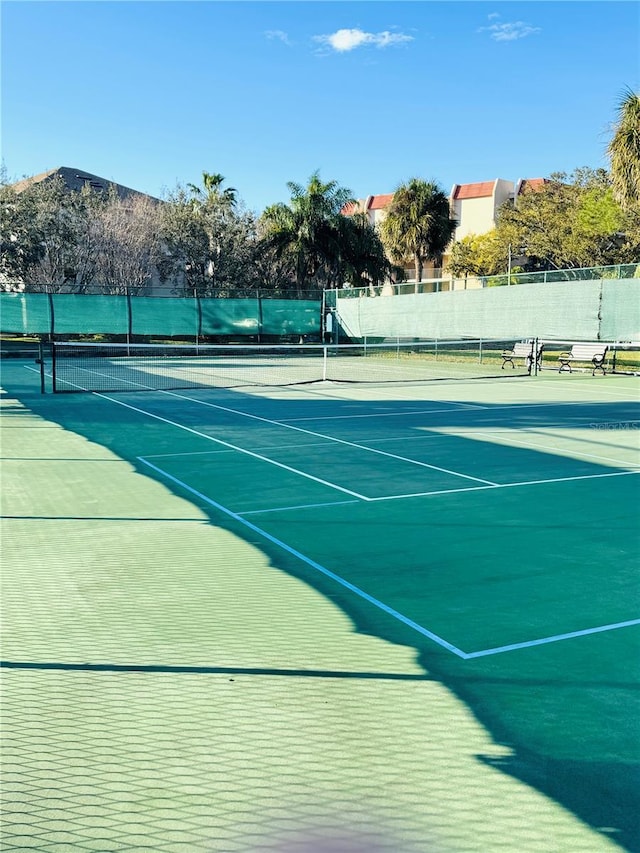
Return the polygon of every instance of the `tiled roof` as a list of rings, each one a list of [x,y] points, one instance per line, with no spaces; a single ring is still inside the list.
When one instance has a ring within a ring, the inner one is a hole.
[[[390,204],[394,196],[393,192],[388,194],[376,195],[372,196],[370,201],[368,205],[368,210],[377,210],[386,208]]]
[[[522,194],[524,191],[531,190],[535,191],[541,189],[548,181],[544,178],[536,178],[532,179],[522,179],[519,183],[518,190],[518,194]]]
[[[345,216],[350,216],[354,214],[359,210],[360,206],[357,201],[355,202],[349,202],[343,206],[341,210],[341,214]]]
[[[477,183],[456,185],[453,195],[453,199],[466,199],[487,197],[491,197],[494,191],[495,181],[486,181]]]

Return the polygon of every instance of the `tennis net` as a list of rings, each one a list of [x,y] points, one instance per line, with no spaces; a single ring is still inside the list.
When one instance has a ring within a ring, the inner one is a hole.
[[[241,345],[127,344],[56,342],[51,345],[53,390],[57,392],[165,390],[190,388],[294,385],[326,381],[334,382],[404,383],[527,375],[531,372],[531,359],[523,354],[522,340],[514,358],[515,340],[470,340],[451,341],[400,341],[361,344]]]

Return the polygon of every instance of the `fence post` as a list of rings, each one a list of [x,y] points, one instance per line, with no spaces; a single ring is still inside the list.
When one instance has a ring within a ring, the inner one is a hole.
[[[53,341],[55,332],[55,312],[53,298],[53,294],[51,290],[47,284],[47,290],[46,290],[48,297],[50,316],[50,340]]]
[[[263,298],[260,293],[259,288],[257,291],[258,321],[258,343],[262,343],[263,317],[263,307],[262,302]]]
[[[127,355],[130,355],[130,348],[133,324],[132,315],[132,308],[130,291],[128,286],[125,287],[125,292],[127,304],[127,312],[128,316],[127,323],[127,335],[126,339],[127,347]]]

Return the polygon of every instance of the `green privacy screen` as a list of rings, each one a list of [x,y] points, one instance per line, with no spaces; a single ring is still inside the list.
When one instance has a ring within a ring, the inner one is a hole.
[[[128,330],[128,316],[127,297],[121,296],[56,294],[52,296],[54,329],[56,334],[60,336],[71,334],[126,334]]]
[[[253,298],[235,299],[166,298],[38,293],[0,293],[0,332],[8,334],[25,334],[42,335],[52,333],[57,336],[106,334],[166,337],[232,336],[236,337],[266,335],[274,336],[319,334],[321,327],[321,301]]]
[[[320,334],[320,319],[321,305],[320,301],[302,300],[270,299],[261,301],[262,315],[262,333],[269,335]]]
[[[4,333],[31,334],[41,335],[51,332],[51,321],[50,300],[47,294],[0,293],[0,330]]]
[[[341,329],[352,338],[382,337],[449,338],[470,337],[474,338],[531,337],[566,340],[640,341],[640,279],[551,282],[444,292],[355,298],[343,298],[337,293],[336,308]]]
[[[398,295],[346,299],[333,292],[327,294],[327,304],[335,303],[341,327],[351,337],[479,338],[530,337],[571,340],[636,341],[640,339],[640,278],[535,283],[438,293]],[[53,332],[56,336],[104,334],[167,337],[231,336],[235,338],[260,336],[319,335],[321,328],[321,300],[176,298],[27,293],[0,293],[0,329],[3,333],[44,335]]]
[[[628,279],[618,281],[604,280],[602,284],[601,333],[601,340],[640,340],[640,279]]]
[[[168,337],[176,337],[180,336],[197,337],[199,328],[199,322],[197,302],[195,298],[163,298],[131,297],[130,301],[131,315],[131,333],[135,335],[164,335]]]
[[[201,300],[201,335],[226,335],[252,336],[260,334],[260,315],[259,302],[258,298],[233,299],[217,299]]]

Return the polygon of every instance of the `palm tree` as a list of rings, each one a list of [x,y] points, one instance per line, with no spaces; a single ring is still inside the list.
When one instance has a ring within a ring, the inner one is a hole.
[[[450,216],[449,201],[443,190],[434,182],[426,182],[417,178],[413,178],[400,186],[395,192],[386,217],[381,223],[380,232],[384,243],[392,259],[400,263],[411,257],[414,261],[416,281],[421,281],[424,263],[429,260],[434,260],[440,257],[452,239],[457,223]]]
[[[341,216],[341,240],[340,267],[337,271],[335,284],[338,288],[346,281],[354,287],[374,286],[382,284],[395,270],[386,255],[384,247],[377,230],[372,226],[365,213],[356,213],[350,217]]]
[[[264,246],[273,250],[277,258],[287,260],[299,291],[304,290],[310,280],[315,279],[316,284],[332,279],[331,271],[339,264],[340,246],[341,211],[347,203],[353,201],[350,191],[339,186],[336,181],[323,182],[317,171],[310,176],[306,187],[294,182],[288,182],[287,186],[291,194],[290,204],[279,203],[269,207],[263,212],[262,222],[266,232]]]
[[[618,120],[614,134],[608,146],[608,152],[611,163],[611,175],[613,183],[614,192],[621,205],[626,208],[636,205],[640,202],[640,95],[627,88],[622,94],[618,107]]]
[[[225,180],[224,176],[219,173],[210,173],[203,171],[202,176],[203,189],[194,184],[187,184],[193,196],[198,202],[206,204],[219,202],[230,208],[234,208],[237,203],[237,189],[230,187],[222,189],[222,185]]]
[[[213,288],[215,284],[222,251],[221,243],[223,234],[231,225],[236,218],[237,191],[234,187],[222,188],[225,178],[219,173],[202,172],[202,187],[192,184],[187,185],[191,195],[188,203],[204,231],[208,246],[208,256],[204,264],[205,273]]]

